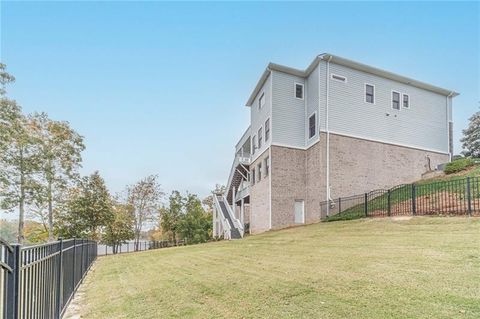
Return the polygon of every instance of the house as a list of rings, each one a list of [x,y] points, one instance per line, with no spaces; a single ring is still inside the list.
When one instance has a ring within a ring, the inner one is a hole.
[[[246,103],[251,115],[250,125],[235,146],[235,155],[225,194],[216,196],[216,213],[214,217],[214,235],[219,236],[236,228],[241,235],[245,231],[255,233],[318,221],[328,215],[328,207],[321,209],[320,202],[419,180],[423,173],[433,170],[439,165],[450,161],[453,152],[452,133],[452,100],[458,93],[330,54],[323,54],[316,57],[304,71],[286,66],[270,63],[261,76]],[[220,202],[226,203],[224,213],[219,207]]]

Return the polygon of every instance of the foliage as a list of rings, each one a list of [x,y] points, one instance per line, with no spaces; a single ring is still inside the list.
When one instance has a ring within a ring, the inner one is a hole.
[[[127,205],[133,208],[134,220],[135,246],[135,250],[138,250],[139,241],[143,229],[147,223],[154,221],[155,215],[160,204],[160,201],[164,194],[161,189],[157,175],[150,175],[131,186],[128,186],[126,191],[127,195]]]
[[[39,143],[39,154],[40,160],[39,173],[41,177],[39,184],[40,188],[35,197],[36,207],[46,206],[47,213],[49,240],[53,240],[53,211],[55,206],[60,202],[63,191],[74,181],[79,178],[78,169],[82,160],[81,153],[85,148],[82,137],[71,128],[67,122],[63,122],[50,120],[44,112],[40,114],[36,113],[31,118],[32,127]]]
[[[38,184],[34,177],[39,168],[40,160],[38,154],[39,142],[34,133],[32,122],[22,114],[21,109],[14,100],[9,100],[5,95],[5,90],[2,88],[0,102],[0,205],[0,209],[4,209],[8,211],[13,211],[18,209],[19,214],[18,231],[18,236],[17,241],[22,244],[24,240],[24,226],[25,206],[33,202],[34,194],[38,188]],[[13,82],[14,78],[6,73],[4,64],[0,64],[0,83],[4,85]]]
[[[115,204],[113,207],[113,219],[108,223],[102,236],[102,242],[107,245],[112,246],[114,254],[117,253],[118,247],[135,237],[134,230],[134,218],[133,209],[131,206],[120,204]]]
[[[226,190],[226,186],[218,184],[216,184],[215,188],[211,193],[211,194],[202,200],[202,203],[205,208],[209,213],[213,213],[213,198],[214,194],[224,193]]]
[[[470,121],[468,128],[464,129],[463,132],[464,137],[461,140],[464,151],[464,156],[480,157],[480,110],[470,117],[469,121]]]
[[[0,238],[1,238],[10,243],[12,243],[16,241],[17,237],[18,225],[18,221],[16,220],[11,220],[1,219],[0,222]]]
[[[178,226],[178,231],[182,238],[186,240],[188,244],[208,242],[212,235],[212,215],[206,212],[202,206],[201,202],[196,195],[188,194],[184,200],[185,213],[180,220]]]
[[[474,165],[475,165],[475,163],[471,158],[467,157],[455,160],[449,163],[445,166],[444,172],[447,174],[451,174],[459,172],[464,170]]]
[[[59,236],[67,238],[87,238],[97,240],[100,238],[100,230],[108,225],[114,219],[114,215],[112,207],[112,201],[110,195],[103,179],[98,172],[94,172],[92,175],[82,178],[76,187],[71,188],[68,193],[68,199],[59,212],[57,218],[57,229]]]
[[[163,232],[171,234],[171,239],[175,241],[177,240],[177,235],[180,221],[183,215],[184,199],[178,190],[177,192],[175,189],[169,197],[169,204],[168,208],[163,207],[159,210],[161,220],[160,224]]]

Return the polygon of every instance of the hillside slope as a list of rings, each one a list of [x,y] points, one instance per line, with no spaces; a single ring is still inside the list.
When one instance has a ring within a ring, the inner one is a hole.
[[[404,221],[395,221],[391,219],[367,219],[344,222],[318,224],[267,233],[236,241],[226,241],[99,258],[81,290],[80,315],[84,318],[344,318],[480,318],[480,252],[478,246],[480,239],[480,218],[424,218],[420,217]]]

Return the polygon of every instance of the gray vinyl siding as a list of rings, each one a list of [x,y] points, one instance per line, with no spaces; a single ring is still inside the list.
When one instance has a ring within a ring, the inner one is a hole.
[[[272,142],[279,145],[304,148],[305,144],[306,125],[305,116],[305,98],[308,98],[305,86],[305,82],[303,78],[277,71],[272,72],[273,77],[272,98],[273,105],[272,110]],[[294,82],[304,84],[304,100],[295,98],[294,91]]]
[[[261,154],[264,150],[268,148],[272,140],[272,124],[271,113],[272,108],[271,87],[272,75],[270,74],[263,86],[255,98],[253,103],[250,108],[251,116],[251,130],[252,146],[254,145],[253,138],[256,138],[255,144],[258,148],[258,131],[261,126],[262,128],[263,137],[262,140],[262,146],[260,149],[256,149],[253,154],[253,160]],[[265,131],[264,124],[269,117],[270,119],[270,137],[268,141],[265,141]],[[258,105],[258,101],[263,92],[265,95],[265,104],[259,111]]]
[[[305,116],[305,144],[307,147],[314,143],[314,142],[318,140],[319,134],[318,135],[319,129],[320,116],[319,111],[319,67],[317,66],[310,74],[307,79],[306,84],[306,102],[305,100],[307,110]],[[316,124],[317,122],[316,130],[316,134],[313,138],[309,139],[309,130],[308,123],[309,117],[314,113],[316,113]]]
[[[448,127],[449,110],[446,97],[436,93],[397,82],[374,75],[332,63],[330,63],[330,72],[347,78],[346,83],[340,82],[330,79],[329,104],[329,128],[331,132],[402,145],[448,153]],[[410,109],[403,108],[401,95],[400,110],[392,109],[392,90],[409,96]],[[375,104],[365,103],[365,83],[375,85]],[[325,74],[319,78],[325,80]]]

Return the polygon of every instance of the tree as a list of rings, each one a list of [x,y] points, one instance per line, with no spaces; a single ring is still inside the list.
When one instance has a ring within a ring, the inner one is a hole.
[[[179,229],[179,224],[183,214],[184,203],[184,199],[178,191],[174,190],[169,197],[169,204],[168,208],[162,207],[160,210],[161,225],[162,231],[166,233],[169,232],[172,234],[172,238],[175,242],[177,239],[177,233]]]
[[[465,156],[480,157],[480,110],[471,116],[469,120],[470,122],[468,128],[464,129],[463,132],[464,137],[461,140],[464,151],[463,153]]]
[[[150,175],[131,186],[128,186],[126,191],[127,195],[127,204],[132,207],[134,214],[134,226],[135,240],[134,244],[135,250],[139,250],[139,242],[142,231],[146,224],[153,221],[155,216],[155,212],[157,211],[164,193],[162,191],[160,185],[157,180],[159,176],[155,175]]]
[[[226,191],[226,187],[224,185],[216,184],[215,189],[213,190],[209,196],[205,197],[202,201],[202,203],[206,209],[208,213],[213,213],[213,204],[214,206],[213,197],[216,194],[223,193]]]
[[[22,244],[24,240],[24,226],[25,206],[32,202],[34,193],[39,186],[34,177],[38,169],[40,161],[38,155],[38,140],[33,133],[32,122],[21,113],[21,109],[14,100],[9,100],[5,95],[5,88],[0,90],[1,95],[0,100],[0,205],[0,209],[4,209],[8,211],[18,210],[19,214],[18,230],[17,241]],[[5,65],[0,63],[0,82],[3,86],[14,81],[14,78],[5,71]]]
[[[202,206],[201,202],[196,195],[188,194],[187,195],[184,201],[185,213],[179,221],[178,230],[182,238],[186,240],[189,243],[200,243],[208,241],[212,234],[212,215],[206,212]]]
[[[113,253],[116,254],[120,246],[135,237],[134,228],[134,214],[133,209],[130,205],[116,204],[113,207],[113,219],[109,222],[105,228],[105,231],[102,237],[102,242],[107,245],[112,246]]]
[[[88,238],[96,240],[100,239],[100,230],[107,226],[114,219],[114,215],[112,207],[112,201],[110,195],[103,179],[97,171],[91,175],[83,178],[79,181],[78,186],[71,188],[68,192],[68,198],[65,204],[61,208],[57,217],[57,229],[59,235],[68,238],[72,238],[76,237],[83,238]]]
[[[63,122],[50,120],[44,112],[40,114],[36,113],[31,118],[32,125],[39,144],[39,155],[41,164],[39,168],[42,177],[40,185],[42,189],[38,192],[36,200],[40,203],[46,203],[48,214],[48,228],[49,240],[53,241],[53,209],[59,201],[62,193],[71,182],[79,178],[78,169],[82,160],[81,153],[85,148],[82,137],[71,128],[67,122]]]

